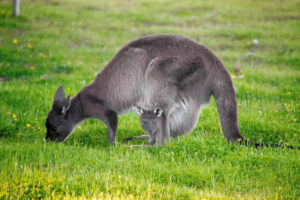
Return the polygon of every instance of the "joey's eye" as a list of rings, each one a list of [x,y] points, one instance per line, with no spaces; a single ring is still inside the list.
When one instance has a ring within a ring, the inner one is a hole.
[[[161,108],[157,108],[154,110],[154,114],[158,117],[160,117],[162,115],[163,111]]]
[[[53,131],[57,131],[57,128],[55,127],[51,127],[49,128]]]
[[[133,108],[134,112],[140,116],[141,115],[142,115],[144,111],[143,112],[143,108],[137,105],[136,104]]]

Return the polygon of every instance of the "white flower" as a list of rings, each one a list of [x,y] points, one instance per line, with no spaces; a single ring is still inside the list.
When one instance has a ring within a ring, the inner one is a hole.
[[[258,45],[259,41],[257,39],[253,39],[252,42],[254,45]]]

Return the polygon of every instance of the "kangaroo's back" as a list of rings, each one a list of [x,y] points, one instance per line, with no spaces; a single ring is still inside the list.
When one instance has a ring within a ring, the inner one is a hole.
[[[110,107],[118,113],[122,113],[128,111],[132,105],[138,101],[143,96],[145,81],[145,73],[152,60],[160,56],[180,56],[186,59],[194,57],[194,55],[199,54],[199,49],[203,49],[203,52],[208,53],[206,48],[183,36],[177,35],[153,35],[151,36],[146,36],[130,42],[119,51],[115,56],[107,65],[102,72],[98,74],[94,82],[86,88],[88,92],[109,103]]]

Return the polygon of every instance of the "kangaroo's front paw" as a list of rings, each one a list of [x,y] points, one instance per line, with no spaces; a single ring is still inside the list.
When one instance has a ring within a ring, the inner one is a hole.
[[[155,144],[155,140],[154,140],[150,137],[147,144],[150,145],[154,145]]]

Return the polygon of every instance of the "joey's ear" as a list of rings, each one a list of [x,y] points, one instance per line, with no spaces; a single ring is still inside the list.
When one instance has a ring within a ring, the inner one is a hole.
[[[64,101],[61,113],[64,114],[65,114],[68,109],[69,111],[69,109],[71,105],[71,99],[69,95]]]
[[[136,114],[140,116],[141,115],[143,114],[143,110],[140,106],[136,105],[134,105],[133,110]]]
[[[63,86],[60,86],[57,90],[55,94],[54,100],[53,103],[53,109],[58,112],[61,112],[62,109],[65,101],[65,94]]]
[[[162,115],[163,111],[161,108],[157,108],[154,110],[154,114],[158,117],[160,117]]]

